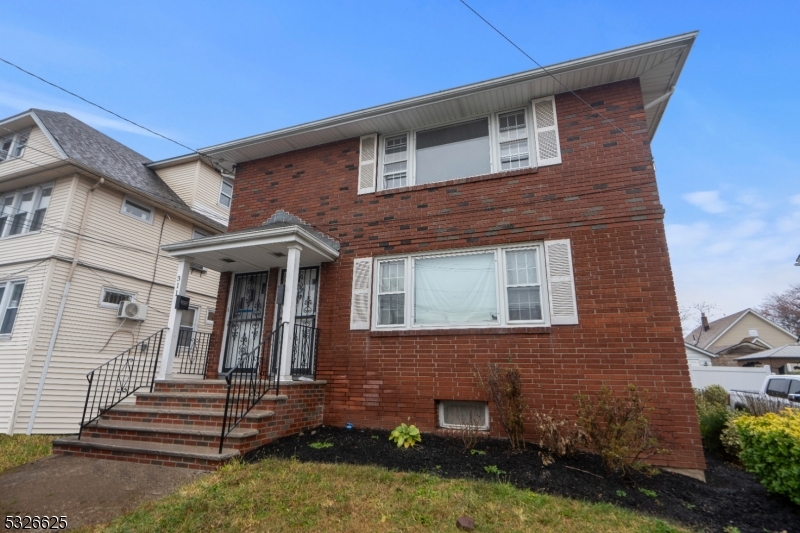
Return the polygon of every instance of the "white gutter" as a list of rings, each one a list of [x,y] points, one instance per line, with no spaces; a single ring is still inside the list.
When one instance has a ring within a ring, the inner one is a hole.
[[[675,90],[675,86],[671,86],[666,93],[655,99],[650,102],[644,106],[644,110],[646,111],[671,97]]]

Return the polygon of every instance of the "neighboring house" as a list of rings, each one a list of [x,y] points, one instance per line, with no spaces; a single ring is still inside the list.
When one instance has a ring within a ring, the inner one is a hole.
[[[684,343],[685,347],[687,359],[689,366],[712,366],[714,361],[718,356],[715,354],[702,349],[687,343]]]
[[[167,325],[172,299],[175,261],[158,250],[161,243],[217,234],[224,231],[229,210],[231,182],[198,157],[186,157],[155,163],[67,114],[34,109],[0,121],[0,343],[0,433],[76,433],[86,398],[86,373]],[[188,342],[189,331],[211,331],[219,274],[192,270],[188,283],[191,310],[183,313],[182,331]],[[134,301],[148,306],[144,320],[116,318],[121,301]]]
[[[736,359],[743,356],[790,344],[795,344],[798,340],[795,335],[751,309],[747,309],[709,322],[704,314],[701,318],[701,325],[687,335],[684,339],[687,345],[709,352],[717,356],[711,363],[716,366],[739,366]]]
[[[202,152],[235,165],[236,181],[228,234],[163,246],[171,256],[221,272],[217,314],[206,376],[244,366],[265,335],[283,323],[281,374],[285,379],[309,374],[325,380],[324,423],[389,428],[409,420],[426,432],[455,426],[467,414],[496,436],[503,432],[475,374],[490,362],[519,365],[526,401],[532,408],[574,414],[574,394],[633,383],[663,400],[654,402],[653,423],[676,453],[656,460],[662,465],[696,470],[705,468],[673,284],[650,144],[696,35],[688,34],[551,66],[547,70],[577,92],[572,95],[540,69],[426,95],[209,147]],[[285,287],[297,287],[297,294],[281,300]],[[318,351],[304,349],[318,335]]]

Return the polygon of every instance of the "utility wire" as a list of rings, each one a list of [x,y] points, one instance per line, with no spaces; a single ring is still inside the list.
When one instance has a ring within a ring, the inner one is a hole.
[[[535,64],[560,85],[596,113],[607,122],[613,125],[613,121],[605,117],[603,114],[593,107],[574,91],[563,83],[530,55],[496,27],[478,12],[463,0],[458,0],[497,33]],[[631,137],[621,128],[617,127],[620,132],[634,143],[638,142]]]

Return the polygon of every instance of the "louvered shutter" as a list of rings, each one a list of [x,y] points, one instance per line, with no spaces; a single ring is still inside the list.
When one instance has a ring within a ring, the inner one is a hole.
[[[377,162],[377,134],[374,134],[361,137],[360,142],[360,154],[359,175],[358,194],[362,194],[375,192],[375,181]]]
[[[578,318],[574,278],[572,265],[570,241],[567,239],[562,240],[544,241],[550,305],[550,320],[553,325],[559,325],[578,324]]]
[[[561,156],[555,105],[555,98],[551,96],[546,98],[538,99],[533,101],[534,132],[536,151],[536,157],[538,161],[538,166],[545,166],[561,163]]]
[[[370,328],[370,308],[371,292],[372,262],[371,258],[354,259],[351,311],[351,319],[350,330],[365,330]]]

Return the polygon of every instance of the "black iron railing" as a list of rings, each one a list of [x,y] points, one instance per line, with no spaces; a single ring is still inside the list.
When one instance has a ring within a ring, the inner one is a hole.
[[[295,324],[293,341],[292,354],[291,375],[294,377],[309,377],[315,379],[317,350],[319,335],[319,329],[309,325],[299,324]]]
[[[79,434],[79,439],[84,428],[96,420],[107,411],[141,388],[148,388],[152,391],[159,360],[165,328],[157,332],[129,349],[88,373],[87,378],[89,384]]]
[[[178,374],[202,374],[205,380],[206,368],[211,337],[211,333],[185,330],[179,332],[178,341],[176,348],[175,357],[173,368],[178,365]]]
[[[274,389],[276,396],[279,392],[280,355],[283,339],[284,323],[282,323],[252,351],[243,355],[238,359],[236,367],[223,374],[227,384],[226,400],[224,412],[218,453],[222,453],[224,440],[230,433],[269,390]]]

